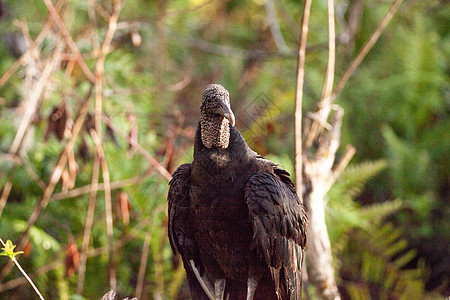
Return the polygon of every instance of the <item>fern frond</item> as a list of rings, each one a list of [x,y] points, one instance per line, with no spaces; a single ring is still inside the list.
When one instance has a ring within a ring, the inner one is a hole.
[[[337,184],[339,186],[343,189],[353,197],[355,197],[359,195],[367,181],[372,178],[380,172],[387,167],[387,160],[378,160],[376,161],[369,161],[347,167],[341,176]]]

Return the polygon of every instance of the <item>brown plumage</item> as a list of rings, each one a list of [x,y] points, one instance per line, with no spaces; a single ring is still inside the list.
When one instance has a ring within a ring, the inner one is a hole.
[[[242,136],[234,126],[234,116],[231,110],[228,92],[223,86],[215,84],[206,87],[202,97],[200,122],[197,130],[194,147],[194,159],[192,164],[183,164],[174,172],[169,191],[169,236],[171,245],[175,253],[180,253],[185,267],[193,299],[277,299],[301,300],[301,268],[306,240],[306,215],[287,172],[257,154],[249,148]]]

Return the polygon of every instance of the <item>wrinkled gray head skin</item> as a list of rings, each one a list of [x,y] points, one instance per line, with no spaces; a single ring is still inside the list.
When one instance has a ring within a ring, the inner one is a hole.
[[[210,84],[206,86],[206,87],[202,95],[202,101],[200,106],[200,110],[202,114],[215,114],[218,109],[225,105],[231,110],[230,103],[229,94],[227,90],[223,86],[219,84]]]
[[[235,123],[235,118],[233,113],[231,110],[229,95],[228,91],[220,84],[211,84],[205,87],[202,97],[202,101],[200,107],[201,117],[200,121],[202,142],[206,148],[210,148],[214,147],[223,148],[227,148],[229,143],[230,130],[229,126],[230,122],[233,127]]]

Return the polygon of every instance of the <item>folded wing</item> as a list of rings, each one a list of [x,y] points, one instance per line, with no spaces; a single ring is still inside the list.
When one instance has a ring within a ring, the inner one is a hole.
[[[256,173],[251,176],[245,187],[245,197],[249,210],[249,215],[253,228],[252,250],[259,254],[269,268],[277,294],[280,299],[301,300],[301,269],[306,238],[306,226],[307,218],[302,204],[296,192],[287,172],[276,167],[273,174],[267,173]]]

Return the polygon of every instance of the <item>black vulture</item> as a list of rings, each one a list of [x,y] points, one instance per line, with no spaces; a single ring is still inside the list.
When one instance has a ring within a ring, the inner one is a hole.
[[[307,218],[302,204],[289,177],[289,173],[250,149],[242,136],[235,127],[235,118],[230,106],[229,93],[224,87],[218,84],[210,84],[204,89],[200,108],[201,116],[195,138],[193,163],[181,165],[173,174],[168,195],[169,233],[170,243],[175,254],[180,253],[186,271],[191,293],[193,299],[219,300],[226,299],[280,299],[301,300],[301,269],[305,248]]]

